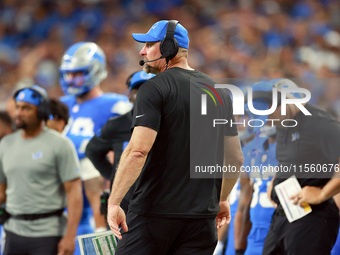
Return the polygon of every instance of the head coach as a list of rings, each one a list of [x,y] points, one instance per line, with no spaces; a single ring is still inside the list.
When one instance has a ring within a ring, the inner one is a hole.
[[[219,179],[215,178],[190,178],[191,153],[207,158],[213,159],[215,164],[231,165],[239,169],[244,161],[236,128],[224,125],[214,129],[212,125],[197,125],[197,129],[202,131],[197,139],[192,139],[190,129],[192,125],[191,110],[191,88],[195,96],[201,97],[200,83],[195,81],[204,80],[204,86],[213,87],[215,83],[209,76],[191,68],[187,63],[189,40],[187,30],[175,20],[167,21],[162,20],[154,24],[146,34],[131,34],[135,40],[145,44],[139,54],[145,59],[140,61],[144,72],[158,74],[141,85],[138,93],[132,123],[133,131],[131,139],[122,156],[117,171],[108,203],[108,222],[112,231],[120,240],[115,254],[212,254],[217,242],[217,228],[226,223],[230,218],[227,198],[236,180],[235,175],[230,178]],[[226,92],[221,90],[219,99],[222,106],[218,111],[208,111],[216,118],[232,118],[232,106],[230,97]],[[120,207],[121,201],[126,193],[139,176],[127,216]],[[203,141],[211,143],[208,151],[204,149]],[[211,109],[216,106],[208,101],[208,108]],[[122,228],[122,235],[119,229],[120,223]],[[199,100],[196,107],[200,109]]]

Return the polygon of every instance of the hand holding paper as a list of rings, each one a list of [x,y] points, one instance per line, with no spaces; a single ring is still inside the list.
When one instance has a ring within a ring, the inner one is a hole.
[[[303,201],[297,205],[292,202],[291,197],[293,197],[299,201],[300,200],[299,194],[303,195],[306,194],[302,190],[300,185],[295,176],[293,176],[279,184],[275,186],[275,191],[279,199],[281,205],[289,222],[292,222],[301,218],[309,214],[312,210],[309,204]],[[306,196],[308,199],[310,198]]]
[[[303,187],[301,191],[290,197],[293,201],[294,204],[297,204],[303,207],[304,203],[315,204],[319,204],[323,201],[322,198],[321,189],[320,187],[306,186],[304,187]]]

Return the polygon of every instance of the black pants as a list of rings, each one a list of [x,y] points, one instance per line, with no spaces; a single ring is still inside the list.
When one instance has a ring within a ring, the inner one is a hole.
[[[132,254],[137,255],[147,254],[148,255],[153,254],[162,255],[179,254],[183,255],[187,254],[204,255],[212,255],[217,243],[217,232],[215,219],[183,219],[159,218],[142,216],[129,212],[127,216],[127,224],[129,229],[127,233],[122,233],[122,240],[118,241],[118,246],[116,251],[116,255],[128,255]]]
[[[263,251],[262,255],[307,255],[305,254],[329,255],[336,240],[339,228],[339,218],[338,209],[334,203],[325,202],[327,203],[318,208],[314,208],[312,212],[299,220],[289,223],[285,215],[276,210],[273,216],[269,231],[265,240]]]
[[[4,251],[4,255],[56,255],[58,252],[58,244],[62,237],[26,237],[20,236],[6,230],[6,238]]]

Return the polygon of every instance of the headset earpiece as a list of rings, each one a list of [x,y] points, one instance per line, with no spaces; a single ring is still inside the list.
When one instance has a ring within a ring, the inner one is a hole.
[[[167,25],[167,29],[165,38],[161,41],[160,46],[160,51],[162,55],[162,56],[166,56],[166,60],[167,62],[172,59],[177,55],[179,48],[178,42],[177,41],[174,37],[176,27],[179,22],[176,20],[170,20]]]
[[[51,113],[50,107],[50,103],[49,99],[45,99],[47,100],[42,101],[40,105],[38,107],[38,119],[41,120],[47,121],[50,117]]]

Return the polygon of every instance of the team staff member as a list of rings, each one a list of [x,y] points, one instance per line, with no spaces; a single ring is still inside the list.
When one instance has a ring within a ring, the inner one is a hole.
[[[274,189],[272,190],[271,197],[274,202],[278,204],[273,216],[270,228],[264,244],[263,254],[329,254],[336,240],[339,227],[339,216],[337,207],[331,197],[340,191],[340,179],[336,178],[330,179],[320,173],[314,175],[310,172],[296,173],[277,172],[274,182],[274,186],[291,176],[296,175],[302,188],[301,192],[292,198],[301,205],[306,202],[312,205],[312,212],[304,217],[292,223],[289,223],[280,204]],[[316,164],[326,165],[339,163],[340,149],[340,124],[325,111],[307,102],[304,106],[312,115],[304,115],[295,104],[287,104],[287,115],[281,115],[281,104],[268,118],[281,120],[273,122],[278,125],[276,136],[277,140],[276,158],[281,166]],[[276,80],[266,83],[259,83],[252,85],[253,91],[262,92],[266,92],[271,95],[273,87],[277,88],[279,92],[286,87],[292,89],[298,87],[291,81],[286,79],[284,80]],[[280,122],[284,119],[292,119],[296,120],[298,124],[294,127],[282,127]],[[254,100],[267,101],[271,104],[269,97],[262,96],[258,92],[258,97]]]
[[[122,155],[110,194],[108,209],[108,222],[114,234],[120,239],[116,253],[121,254],[212,254],[217,242],[216,224],[218,228],[230,220],[228,196],[238,177],[238,173],[223,180],[214,178],[190,178],[190,164],[201,160],[200,156],[212,163],[222,165],[224,158],[226,164],[240,169],[243,159],[236,127],[229,128],[224,125],[214,129],[210,118],[225,116],[232,118],[232,108],[231,99],[225,91],[220,90],[221,106],[216,111],[212,110],[215,106],[212,100],[208,100],[209,115],[200,118],[200,110],[201,86],[214,86],[215,82],[208,76],[191,68],[187,61],[189,42],[187,30],[175,21],[159,21],[153,25],[147,34],[133,34],[134,40],[146,43],[140,52],[145,60],[144,71],[158,74],[143,84],[138,92],[132,125],[134,129],[129,143]],[[124,211],[119,207],[122,199],[141,173],[133,197],[130,203],[126,223]],[[190,129],[191,123],[200,136],[191,137]],[[118,228],[121,223],[124,232],[121,236]],[[200,120],[210,120],[199,122],[192,117],[196,117]],[[191,155],[194,162],[190,162]]]
[[[44,127],[45,123],[49,116],[49,106],[46,92],[38,86],[34,86],[17,91],[14,96],[16,102],[15,123],[20,130],[3,138],[0,144],[0,203],[6,203],[6,210],[10,213],[10,217],[6,222],[4,226],[6,233],[6,241],[4,254],[73,254],[75,247],[75,240],[77,228],[81,215],[82,200],[81,182],[79,176],[79,164],[74,147],[71,142],[63,137],[58,133]],[[67,220],[62,214],[67,204],[68,214]]]
[[[111,186],[113,181],[113,180],[118,163],[122,153],[131,137],[131,128],[133,113],[133,108],[131,111],[121,116],[109,120],[103,127],[99,136],[95,135],[90,141],[86,149],[86,155],[92,162],[101,174],[102,176],[111,181]],[[146,81],[155,75],[151,74],[147,74],[143,71],[138,71],[129,76],[126,83],[129,89],[129,99],[131,103],[135,104],[136,97],[140,86]],[[128,209],[128,205],[133,193],[134,187],[131,187],[130,191],[126,195],[123,200],[121,206],[126,214]],[[114,164],[112,165],[106,156],[109,151],[114,151]],[[107,205],[100,210],[106,215]]]
[[[8,135],[14,131],[14,124],[12,119],[8,113],[7,111],[0,111],[0,141],[4,136]],[[5,240],[5,236],[3,227],[1,224],[0,229],[0,255],[3,255],[4,246]]]

